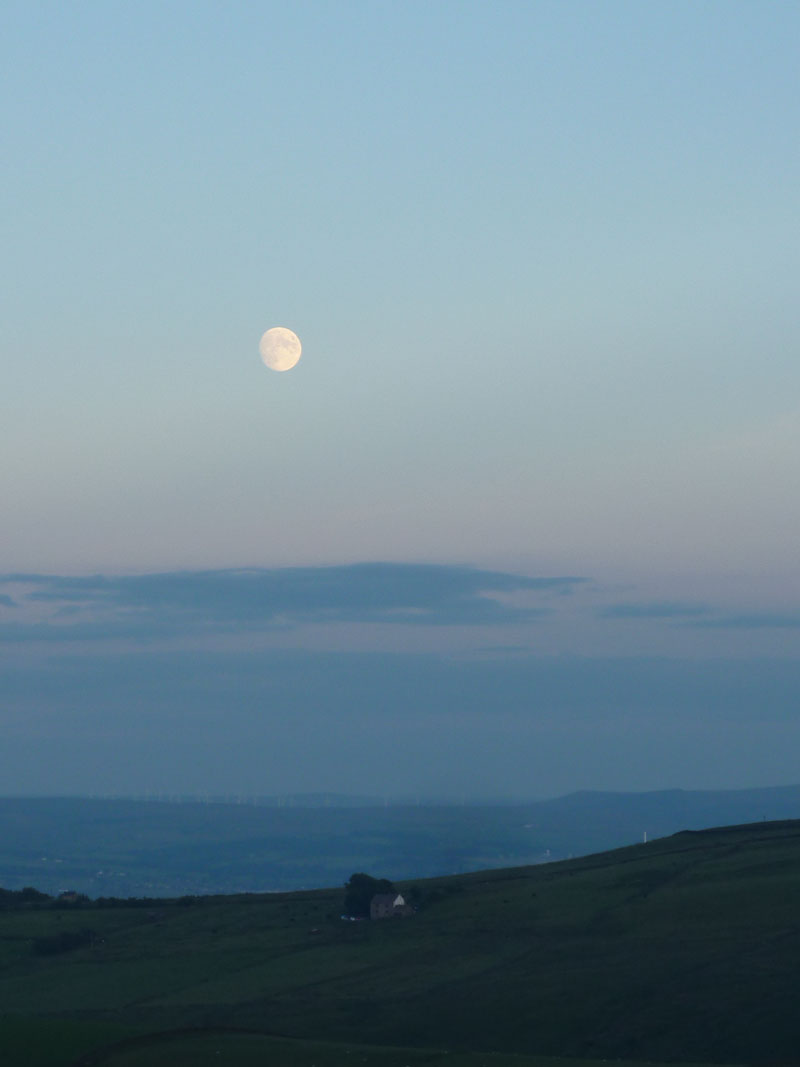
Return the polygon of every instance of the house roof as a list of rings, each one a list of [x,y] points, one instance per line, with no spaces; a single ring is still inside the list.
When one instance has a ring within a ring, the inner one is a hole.
[[[371,899],[371,906],[375,905],[378,906],[382,905],[391,906],[401,906],[406,903],[402,895],[397,893],[389,893],[387,894],[376,894]]]

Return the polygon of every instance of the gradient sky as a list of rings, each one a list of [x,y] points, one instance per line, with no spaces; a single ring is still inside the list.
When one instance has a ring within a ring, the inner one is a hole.
[[[6,725],[0,760],[0,792],[313,790],[546,795],[578,788],[732,787],[792,782],[800,727],[800,492],[800,121],[800,6],[728,0],[380,3],[28,3],[5,3],[0,24],[3,346],[0,428],[0,681]],[[285,375],[267,372],[258,358],[258,337],[273,324],[295,329],[305,346],[300,364]]]

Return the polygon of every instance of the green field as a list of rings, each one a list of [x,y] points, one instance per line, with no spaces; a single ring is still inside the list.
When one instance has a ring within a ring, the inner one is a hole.
[[[453,1052],[440,1049],[390,1047],[349,1043],[319,1042],[277,1037],[251,1032],[209,1028],[136,1034],[126,1028],[103,1024],[11,1018],[0,1022],[3,1062],[11,1067],[184,1067],[220,1067],[220,1063],[237,1067],[340,1067],[344,1065],[375,1067],[601,1067],[597,1060],[490,1053]],[[650,1062],[625,1061],[625,1067],[660,1067]],[[686,1067],[706,1067],[702,1065],[682,1065]]]
[[[418,882],[421,908],[414,918],[369,923],[341,921],[342,890],[198,899],[197,903],[155,902],[145,906],[17,906],[0,912],[0,1063],[14,1065],[193,1065],[204,1063],[314,1065],[366,1063],[381,1067],[430,1063],[490,1067],[551,1067],[554,1057],[591,1061],[770,1064],[797,1062],[800,1037],[795,988],[800,946],[800,823],[786,822],[685,834],[578,860]],[[91,941],[70,950],[43,953],[34,946],[79,931],[91,931]]]

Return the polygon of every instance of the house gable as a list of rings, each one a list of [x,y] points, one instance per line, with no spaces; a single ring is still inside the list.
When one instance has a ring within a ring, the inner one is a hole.
[[[370,904],[370,919],[377,919],[408,916],[413,914],[413,909],[406,902],[402,894],[390,893],[388,894],[377,894],[372,897]]]

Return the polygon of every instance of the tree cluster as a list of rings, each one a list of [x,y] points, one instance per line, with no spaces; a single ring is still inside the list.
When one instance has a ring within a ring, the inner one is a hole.
[[[395,891],[394,885],[388,879],[377,879],[363,872],[353,873],[345,885],[344,914],[355,917],[368,917],[370,913],[370,902],[375,894],[391,893]]]
[[[0,909],[5,908],[12,908],[20,906],[35,904],[40,904],[48,902],[52,899],[48,894],[41,892],[32,887],[25,887],[20,890],[11,890],[0,888]]]

